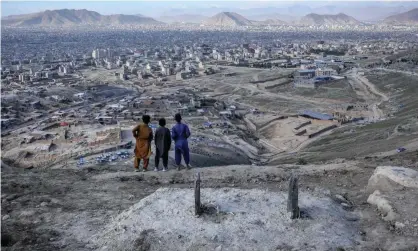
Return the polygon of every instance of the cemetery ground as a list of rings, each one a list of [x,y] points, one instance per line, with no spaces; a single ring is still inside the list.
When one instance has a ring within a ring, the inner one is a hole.
[[[52,169],[48,170],[20,169],[2,165],[2,250],[161,250],[169,245],[174,250],[255,250],[262,246],[270,250],[414,250],[417,245],[418,223],[414,214],[406,221],[384,221],[376,207],[367,202],[371,192],[367,189],[369,180],[377,165],[400,164],[406,159],[415,164],[418,157],[408,152],[402,158],[395,157],[348,161],[337,160],[324,165],[294,165],[260,166],[237,165],[199,168],[178,171],[135,173],[130,165],[116,167],[108,165],[87,167],[80,169]],[[299,177],[299,205],[303,218],[291,220],[286,211],[289,178],[292,174]],[[194,181],[196,171],[201,173],[201,203],[209,209],[199,217],[194,216]],[[408,209],[408,203],[399,202],[395,206],[399,213]],[[415,200],[411,196],[403,200]],[[417,170],[412,163],[411,168]]]

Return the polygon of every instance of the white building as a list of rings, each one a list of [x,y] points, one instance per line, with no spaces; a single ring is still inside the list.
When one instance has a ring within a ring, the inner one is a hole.
[[[109,48],[107,50],[107,58],[111,59],[114,55],[113,51]]]
[[[107,55],[107,51],[103,49],[95,49],[97,50],[93,50],[92,55],[92,56],[94,59],[98,59],[105,58]]]
[[[315,76],[327,76],[336,75],[337,73],[334,69],[328,68],[319,68],[315,70]]]
[[[110,62],[107,62],[106,68],[110,70],[116,68],[116,65],[113,63],[109,61]]]
[[[148,63],[147,63],[145,68],[147,72],[150,72],[151,70],[151,65]]]
[[[79,98],[83,98],[85,95],[85,93],[83,92],[79,93],[74,94],[74,97]]]
[[[201,62],[199,62],[198,67],[199,69],[204,70],[205,68],[204,64]]]
[[[66,65],[63,67],[63,73],[66,74],[71,74],[72,72],[72,70],[70,66]]]
[[[107,106],[112,110],[117,111],[121,111],[125,109],[125,106],[124,106],[120,104],[112,104]]]

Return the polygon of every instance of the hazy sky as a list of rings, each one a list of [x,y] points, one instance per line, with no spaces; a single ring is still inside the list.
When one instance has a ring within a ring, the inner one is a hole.
[[[242,9],[265,7],[284,7],[292,5],[299,4],[314,6],[323,5],[338,5],[347,4],[347,1],[323,1],[319,2],[310,0],[300,1],[238,1],[180,1],[126,1],[122,2],[110,1],[15,1],[1,1],[1,15],[3,16],[36,12],[47,10],[60,9],[66,8],[71,9],[86,9],[99,12],[101,14],[141,14],[149,16],[157,16],[163,14],[165,10],[168,10],[173,8],[193,11],[200,8],[209,8],[213,7],[224,8],[244,8]],[[350,4],[366,4],[375,5],[379,3],[375,2],[354,2],[350,1]],[[390,1],[393,4],[409,5],[411,2]],[[391,4],[387,0],[384,4]]]

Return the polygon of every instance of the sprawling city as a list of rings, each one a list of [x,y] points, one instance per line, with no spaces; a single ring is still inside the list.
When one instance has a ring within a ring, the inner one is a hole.
[[[280,2],[233,2],[104,2],[102,7],[86,2],[11,2],[2,2],[1,37],[1,248],[7,250],[339,250],[418,250],[418,53],[418,2]]]

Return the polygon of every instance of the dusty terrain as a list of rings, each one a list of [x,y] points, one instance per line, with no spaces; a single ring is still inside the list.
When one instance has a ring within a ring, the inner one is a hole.
[[[363,75],[357,75],[349,71],[348,78],[350,86],[369,103],[369,110],[364,115],[369,114],[367,120],[363,123],[351,123],[343,125],[327,133],[320,135],[312,140],[305,143],[302,148],[297,149],[297,153],[287,153],[278,155],[276,158],[272,159],[271,163],[294,163],[299,159],[304,159],[309,162],[326,161],[336,158],[343,158],[347,159],[360,158],[372,158],[376,156],[391,158],[395,155],[400,154],[395,150],[400,147],[404,147],[410,152],[415,153],[418,149],[417,127],[418,105],[416,98],[417,90],[416,77],[401,73],[394,73],[379,70],[365,71]]]
[[[347,220],[341,222],[340,218],[349,219],[356,216],[338,206],[329,198],[308,193],[300,195],[300,204],[308,218],[296,221],[291,221],[286,212],[286,193],[261,189],[218,189],[214,188],[201,190],[202,198],[206,203],[208,213],[199,218],[195,218],[193,208],[189,202],[194,200],[192,189],[177,189],[170,188],[158,190],[115,218],[113,222],[107,225],[103,233],[93,237],[93,242],[99,246],[105,246],[104,250],[136,250],[138,241],[138,233],[145,235],[144,243],[149,245],[150,250],[162,250],[166,249],[179,250],[213,250],[217,249],[246,250],[256,250],[262,245],[263,249],[272,250],[281,245],[291,246],[295,249],[316,250],[323,250],[333,248],[337,246],[344,247],[355,246],[360,239],[360,235],[357,230],[358,222]]]
[[[46,167],[25,165],[26,169],[5,160],[2,165],[2,249],[8,250],[168,250],[232,250],[257,250],[261,247],[267,250],[418,250],[418,220],[413,211],[416,206],[416,188],[385,181],[390,190],[383,190],[368,184],[377,166],[401,166],[417,171],[418,165],[416,79],[410,76],[382,71],[367,71],[364,76],[356,72],[347,72],[348,78],[313,90],[303,90],[292,88],[279,71],[263,75],[261,70],[246,70],[230,67],[236,73],[235,77],[217,75],[184,81],[175,88],[209,88],[207,95],[238,106],[245,117],[231,122],[234,133],[223,132],[224,128],[201,128],[205,117],[185,116],[194,133],[190,143],[192,150],[192,170],[138,173],[132,172],[132,159],[97,165],[94,160],[100,152],[87,157],[89,163],[78,168],[74,156],[64,163],[58,163]],[[367,117],[362,123],[348,123],[310,139],[307,134],[323,129],[324,125],[313,123],[302,128],[308,131],[302,135],[295,135],[295,128],[309,119],[296,115],[302,109],[310,109],[331,114],[349,102],[365,107],[349,114]],[[299,175],[300,206],[306,217],[291,221],[285,209],[290,174]],[[192,213],[194,173],[202,172],[202,203],[216,208],[197,219]],[[21,146],[13,144],[10,136],[8,141],[10,153],[20,154]],[[213,115],[210,120],[220,124],[223,120]],[[396,148],[403,146],[408,150],[401,153],[396,152]],[[65,151],[72,150],[63,143],[60,150]],[[173,153],[168,166],[173,167]],[[258,83],[254,83],[254,74],[258,75]],[[277,119],[282,115],[290,115],[284,119]],[[250,113],[256,107],[259,113]],[[91,77],[101,78],[99,73]]]
[[[189,171],[170,171],[166,173],[133,173],[130,165],[91,167],[75,170],[29,170],[17,169],[2,165],[2,250],[98,250],[106,246],[104,236],[109,236],[113,224],[123,218],[136,217],[134,211],[140,204],[150,208],[140,213],[138,220],[167,217],[164,211],[181,210],[182,221],[188,221],[192,224],[202,221],[209,226],[221,227],[222,223],[211,223],[212,219],[197,219],[190,212],[193,203],[192,190],[195,172],[200,171],[202,176],[202,203],[216,203],[227,212],[226,205],[219,196],[212,198],[216,193],[224,194],[227,204],[239,211],[251,211],[252,215],[258,215],[243,201],[252,200],[265,206],[257,211],[267,225],[279,219],[276,213],[264,214],[261,210],[274,210],[283,211],[288,183],[288,177],[292,173],[300,176],[301,210],[307,209],[311,218],[296,220],[292,223],[286,216],[280,216],[281,222],[291,231],[297,225],[309,228],[316,224],[321,228],[326,221],[322,220],[319,209],[310,209],[304,198],[308,195],[323,198],[324,202],[316,202],[327,210],[333,210],[342,217],[336,216],[338,224],[349,224],[350,228],[343,227],[342,233],[350,234],[351,241],[339,241],[324,243],[314,241],[278,243],[277,240],[272,242],[269,250],[318,250],[322,247],[343,248],[347,250],[413,250],[418,247],[417,236],[417,228],[410,219],[410,227],[403,230],[383,220],[373,206],[366,202],[370,193],[366,191],[368,180],[371,176],[377,164],[385,164],[390,160],[381,159],[371,161],[334,163],[325,165],[286,165],[259,167],[249,166],[224,166],[209,168],[200,168]],[[126,244],[118,237],[109,243],[123,251],[131,248],[142,250],[159,250],[162,244],[155,239],[162,235],[151,232],[161,229],[152,222],[139,226],[136,233],[124,231],[131,231],[129,220],[127,229],[115,229],[115,234],[127,239]],[[200,237],[193,235],[193,245],[203,244],[214,247],[234,245],[229,241],[222,242],[227,236],[220,235],[216,238],[208,240],[204,231]],[[177,234],[169,231],[167,238],[174,238],[178,246],[174,250],[205,250],[204,246],[183,246],[191,236]],[[255,196],[261,190],[272,193],[272,205],[260,199],[264,196]],[[235,192],[242,191],[242,202],[229,201]],[[182,206],[166,202],[176,198],[175,192],[184,193],[175,203],[182,201]],[[402,159],[395,160],[389,163],[400,164],[407,157],[416,163],[418,156],[406,156]],[[157,194],[151,195],[160,188],[177,188],[181,190],[160,190]],[[226,214],[225,221],[234,221],[230,216]],[[394,206],[402,209],[402,202]],[[249,194],[256,197],[245,196],[247,188]],[[346,203],[341,205],[341,195]],[[169,196],[162,200],[158,196]],[[163,208],[154,210],[155,205]],[[182,226],[180,222],[173,229]],[[140,200],[150,195],[144,202]],[[257,247],[257,243],[253,242],[253,247]],[[264,236],[270,240],[274,237]]]

